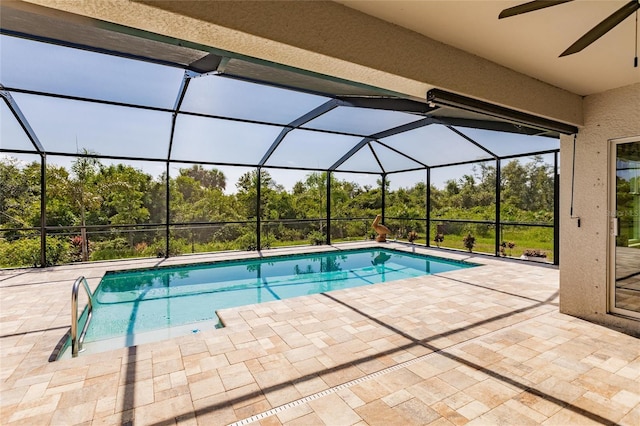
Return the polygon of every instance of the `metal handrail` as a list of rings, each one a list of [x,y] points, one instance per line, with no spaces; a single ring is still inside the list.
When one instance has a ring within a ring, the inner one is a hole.
[[[77,357],[78,353],[82,351],[82,344],[92,316],[93,304],[93,296],[86,279],[83,275],[75,280],[72,288],[71,305],[71,335],[72,357]],[[81,282],[88,297],[88,312],[86,321],[79,336],[77,335],[78,325],[78,290],[80,286]]]

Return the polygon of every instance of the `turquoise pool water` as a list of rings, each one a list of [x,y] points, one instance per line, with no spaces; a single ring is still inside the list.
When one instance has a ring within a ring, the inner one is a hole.
[[[445,272],[477,265],[385,249],[362,249],[289,256],[283,256],[244,260],[120,272],[108,272],[103,278],[94,295],[94,310],[85,341],[89,342],[139,334],[156,330],[199,323],[200,329],[205,321],[211,329],[219,323],[215,310],[294,297]],[[125,337],[125,345],[135,344],[135,339]]]

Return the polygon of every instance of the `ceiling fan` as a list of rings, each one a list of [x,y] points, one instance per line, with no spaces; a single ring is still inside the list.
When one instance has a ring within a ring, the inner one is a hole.
[[[563,52],[560,57],[567,56],[579,52],[597,40],[639,9],[640,9],[640,0],[631,0],[619,9],[606,18],[579,39]],[[538,0],[525,3],[505,9],[500,13],[498,18],[501,19],[518,15],[569,2],[573,0]],[[635,66],[637,67],[637,53],[636,51]],[[637,38],[637,19],[636,21],[636,40]],[[636,42],[636,49],[637,51],[637,40]]]

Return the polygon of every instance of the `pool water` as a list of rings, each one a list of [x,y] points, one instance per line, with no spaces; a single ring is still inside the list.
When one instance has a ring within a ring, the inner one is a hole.
[[[137,344],[133,336],[156,330],[179,327],[183,333],[196,332],[203,327],[213,328],[220,325],[215,310],[300,296],[445,272],[475,266],[474,264],[384,249],[361,249],[288,256],[282,256],[254,259],[120,272],[107,272],[95,292],[93,316],[84,343],[124,337],[124,346]],[[188,324],[195,324],[191,330]]]

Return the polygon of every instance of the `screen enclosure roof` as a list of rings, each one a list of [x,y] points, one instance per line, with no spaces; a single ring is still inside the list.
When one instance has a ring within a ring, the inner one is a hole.
[[[107,53],[95,47],[70,47],[69,43],[34,40],[31,35],[19,34],[4,29],[0,39],[1,54],[0,83],[2,87],[0,151],[62,155],[88,155],[120,159],[187,162],[204,164],[384,174],[557,151],[559,147],[558,134],[546,129],[534,128],[474,112],[408,99],[376,89],[237,57],[172,46],[174,59],[135,55],[124,51]]]

